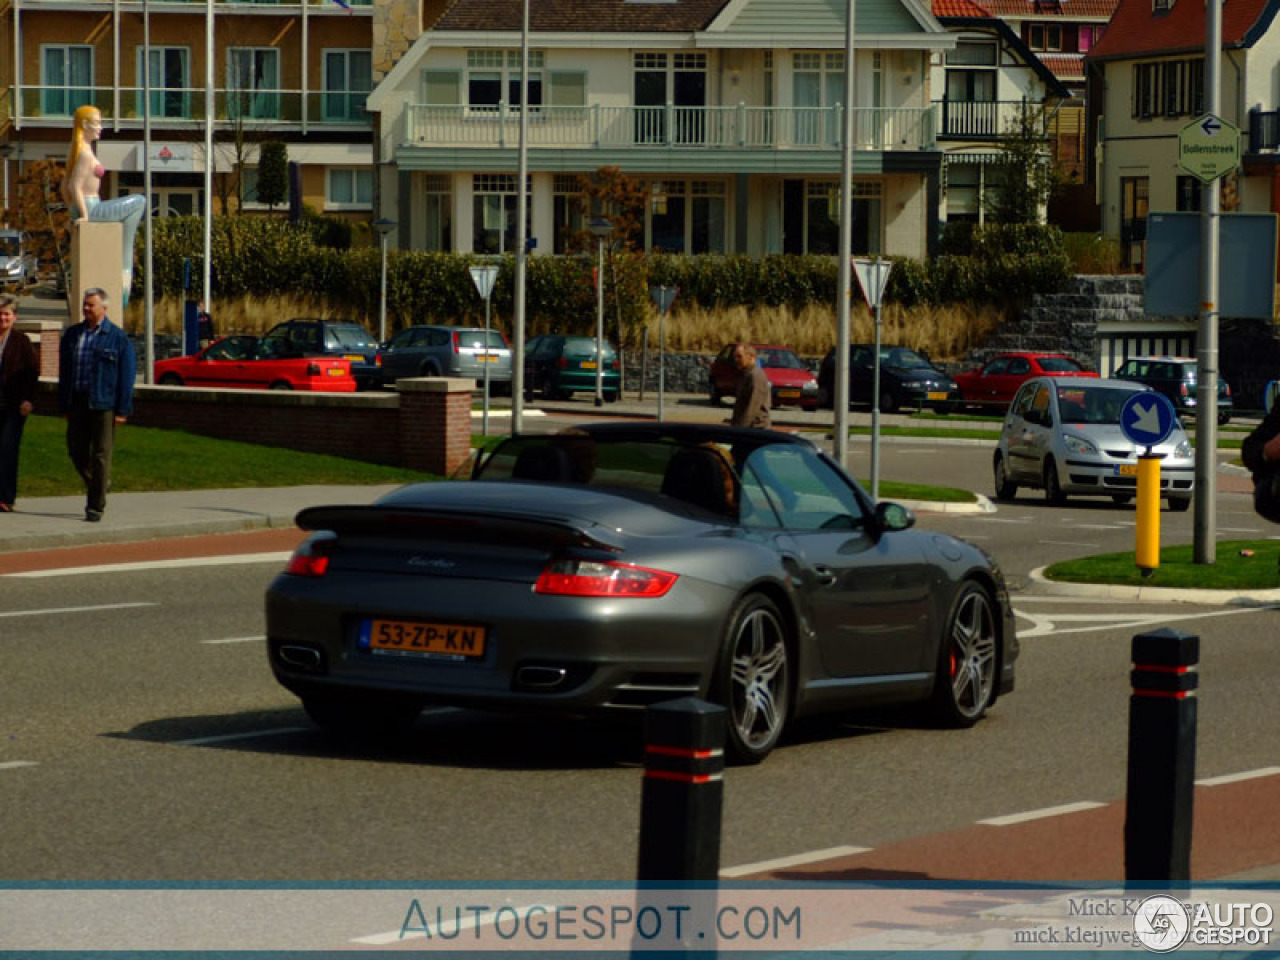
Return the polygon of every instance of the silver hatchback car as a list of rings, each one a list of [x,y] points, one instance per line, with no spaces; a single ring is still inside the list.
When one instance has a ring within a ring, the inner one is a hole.
[[[511,377],[511,354],[509,345],[502,333],[492,328],[487,332],[482,328],[435,325],[418,325],[399,331],[383,348],[381,372],[384,386],[392,385],[397,379],[424,376],[440,376],[473,378],[481,388],[487,368],[493,393],[509,393]]]
[[[1146,451],[1126,438],[1120,426],[1120,411],[1131,394],[1151,391],[1149,387],[1126,380],[1038,377],[1023,383],[1007,412],[993,463],[995,493],[999,499],[1013,499],[1019,486],[1042,489],[1049,503],[1062,503],[1069,494],[1112,497],[1118,504],[1130,501],[1136,494],[1138,456]],[[1194,461],[1191,441],[1179,422],[1167,440],[1152,451],[1161,458],[1161,493],[1172,511],[1188,509],[1194,488]]]

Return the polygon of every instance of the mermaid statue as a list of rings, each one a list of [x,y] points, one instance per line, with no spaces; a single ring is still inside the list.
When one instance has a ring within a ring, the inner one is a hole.
[[[121,223],[123,228],[122,244],[123,254],[122,309],[127,305],[132,281],[135,243],[138,226],[145,212],[146,200],[142,194],[132,194],[105,201],[99,198],[100,183],[106,172],[96,155],[94,145],[101,135],[102,119],[98,107],[84,104],[74,112],[71,144],[62,185],[62,193],[74,226],[86,221]]]

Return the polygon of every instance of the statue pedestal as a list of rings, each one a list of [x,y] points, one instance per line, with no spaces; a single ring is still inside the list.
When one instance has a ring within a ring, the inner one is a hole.
[[[72,228],[71,247],[72,279],[69,300],[76,323],[79,319],[85,289],[97,287],[105,291],[108,297],[108,316],[118,325],[122,325],[123,281],[123,225],[117,222],[95,222],[91,221]]]

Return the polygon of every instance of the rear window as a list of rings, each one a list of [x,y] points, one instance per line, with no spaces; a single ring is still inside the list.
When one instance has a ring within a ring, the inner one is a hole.
[[[373,340],[368,332],[358,325],[334,325],[327,328],[327,341],[340,347],[347,348],[365,348],[374,346]]]
[[[596,345],[595,340],[583,339],[581,340],[566,340],[563,349],[563,356],[570,358],[594,358],[596,354]],[[603,347],[603,356],[606,361],[613,359],[615,355],[614,347],[606,342]]]
[[[1040,357],[1039,362],[1040,367],[1047,372],[1055,373],[1076,372],[1082,371],[1083,367],[1075,361],[1066,357]]]
[[[1065,423],[1119,424],[1121,411],[1125,403],[1136,391],[1106,387],[1089,388],[1066,384],[1057,386],[1059,409]]]
[[[773,349],[760,349],[758,354],[762,366],[774,368],[793,369],[805,369],[803,364],[795,353],[791,350]]]
[[[484,330],[468,330],[456,331],[460,346],[464,348],[484,348],[486,341]],[[506,349],[507,345],[501,333],[491,329],[488,333],[487,345],[489,349]]]

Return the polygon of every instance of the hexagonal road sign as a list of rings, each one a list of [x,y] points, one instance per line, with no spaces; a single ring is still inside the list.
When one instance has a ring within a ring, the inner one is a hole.
[[[1239,166],[1241,157],[1240,132],[1238,127],[1212,114],[1206,114],[1182,128],[1178,137],[1178,165],[1205,183],[1209,183],[1233,171]]]

